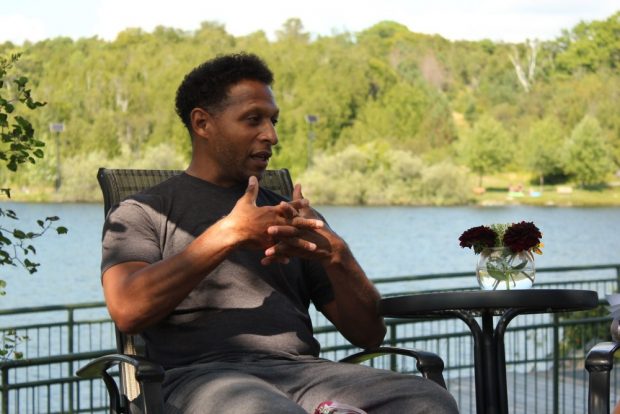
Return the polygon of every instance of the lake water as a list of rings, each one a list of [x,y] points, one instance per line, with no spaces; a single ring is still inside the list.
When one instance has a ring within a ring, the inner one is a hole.
[[[534,221],[543,233],[544,255],[535,257],[537,267],[607,264],[620,262],[620,208],[556,208],[517,206],[495,207],[330,207],[319,208],[334,229],[346,239],[354,253],[371,278],[462,271],[473,271],[477,257],[471,250],[459,248],[458,238],[463,231],[471,227],[485,224],[522,221]],[[59,236],[52,232],[35,241],[37,253],[34,260],[41,263],[40,271],[32,275],[19,268],[0,267],[1,278],[7,281],[6,296],[0,298],[0,309],[29,306],[103,301],[99,272],[101,227],[103,222],[103,207],[99,204],[35,204],[3,203],[2,208],[13,208],[20,218],[17,226],[23,230],[36,230],[36,219],[52,215],[61,216],[61,224],[69,228],[68,235]],[[2,219],[3,226],[10,220]]]

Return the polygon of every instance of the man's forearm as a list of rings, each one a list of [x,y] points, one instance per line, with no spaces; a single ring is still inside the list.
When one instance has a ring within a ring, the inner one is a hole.
[[[356,345],[365,348],[377,346],[382,342],[386,331],[383,319],[378,313],[377,306],[381,296],[361,267],[344,241],[340,241],[339,245],[334,251],[329,261],[325,262],[324,266],[332,284],[335,298],[334,305],[335,310],[334,323],[347,339]]]
[[[223,261],[236,245],[235,239],[231,237],[225,222],[219,221],[197,238],[181,253],[152,264],[138,262],[122,263],[107,270],[103,276],[104,293],[110,314],[121,331],[132,333],[140,332],[165,317],[176,308],[204,277]]]

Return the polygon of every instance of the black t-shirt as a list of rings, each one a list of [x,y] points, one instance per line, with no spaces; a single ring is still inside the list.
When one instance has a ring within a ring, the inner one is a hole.
[[[293,258],[288,264],[260,265],[262,251],[237,249],[204,278],[173,313],[143,332],[149,356],[167,369],[199,362],[239,358],[246,354],[263,354],[287,356],[306,355],[318,355],[320,348],[312,333],[312,326],[308,308],[311,300],[318,309],[334,298],[327,274],[318,262]],[[184,173],[129,198],[112,209],[105,222],[103,233],[102,273],[113,265],[130,261],[153,263],[179,253],[206,229],[231,211],[237,201],[245,192],[245,186],[222,188]],[[275,193],[261,187],[257,200],[257,206],[274,205],[285,199]]]

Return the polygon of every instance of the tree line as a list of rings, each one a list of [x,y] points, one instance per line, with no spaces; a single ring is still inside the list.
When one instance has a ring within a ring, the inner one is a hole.
[[[97,167],[182,168],[189,157],[189,137],[174,111],[174,93],[184,74],[201,62],[222,53],[242,51],[258,53],[275,72],[274,92],[282,113],[278,127],[280,141],[270,167],[287,167],[314,200],[331,203],[360,204],[456,204],[468,202],[473,184],[483,186],[485,175],[513,171],[526,172],[542,183],[570,182],[584,187],[604,184],[620,166],[620,112],[616,110],[620,89],[620,11],[604,20],[582,23],[564,31],[555,40],[514,43],[483,41],[450,41],[437,35],[419,34],[396,22],[384,21],[360,32],[311,37],[299,19],[287,19],[272,41],[261,31],[245,36],[231,36],[221,24],[206,21],[193,32],[158,26],[152,33],[130,28],[120,33],[113,42],[94,37],[75,40],[62,37],[24,44],[0,43],[0,57],[22,52],[22,58],[15,63],[17,71],[27,77],[39,100],[48,103],[30,116],[38,140],[45,143],[45,157],[34,166],[23,166],[18,174],[0,171],[1,186],[37,192],[45,199],[93,201],[99,198],[95,175]],[[63,123],[63,132],[50,132],[51,123]]]

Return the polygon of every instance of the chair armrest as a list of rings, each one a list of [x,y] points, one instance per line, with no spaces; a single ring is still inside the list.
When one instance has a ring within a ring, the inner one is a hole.
[[[110,354],[95,359],[75,372],[77,376],[83,378],[94,378],[101,377],[102,373],[107,371],[111,367],[122,363],[126,363],[136,368],[136,379],[140,382],[162,382],[164,377],[164,370],[160,365],[140,356],[121,354]]]
[[[362,351],[343,358],[339,362],[356,363],[360,363],[380,356],[397,354],[412,357],[416,359],[416,366],[422,376],[435,382],[444,388],[447,387],[442,374],[444,366],[443,360],[436,354],[431,352],[406,348],[390,347],[379,347]]]
[[[163,397],[161,386],[165,373],[163,369],[160,365],[140,356],[120,354],[110,354],[95,359],[76,371],[77,376],[83,378],[102,378],[107,389],[110,399],[111,412],[116,413],[129,412],[124,409],[129,403],[125,398],[121,399],[118,385],[107,371],[112,367],[123,363],[131,365],[135,368],[135,378],[138,382],[140,387],[140,392],[144,405],[143,414],[154,414],[163,413]]]
[[[587,354],[585,363],[585,367],[589,374],[589,396],[588,398],[589,414],[609,414],[610,410],[610,372],[613,367],[614,357],[615,352],[620,348],[620,343],[614,342],[602,342],[595,345]]]

